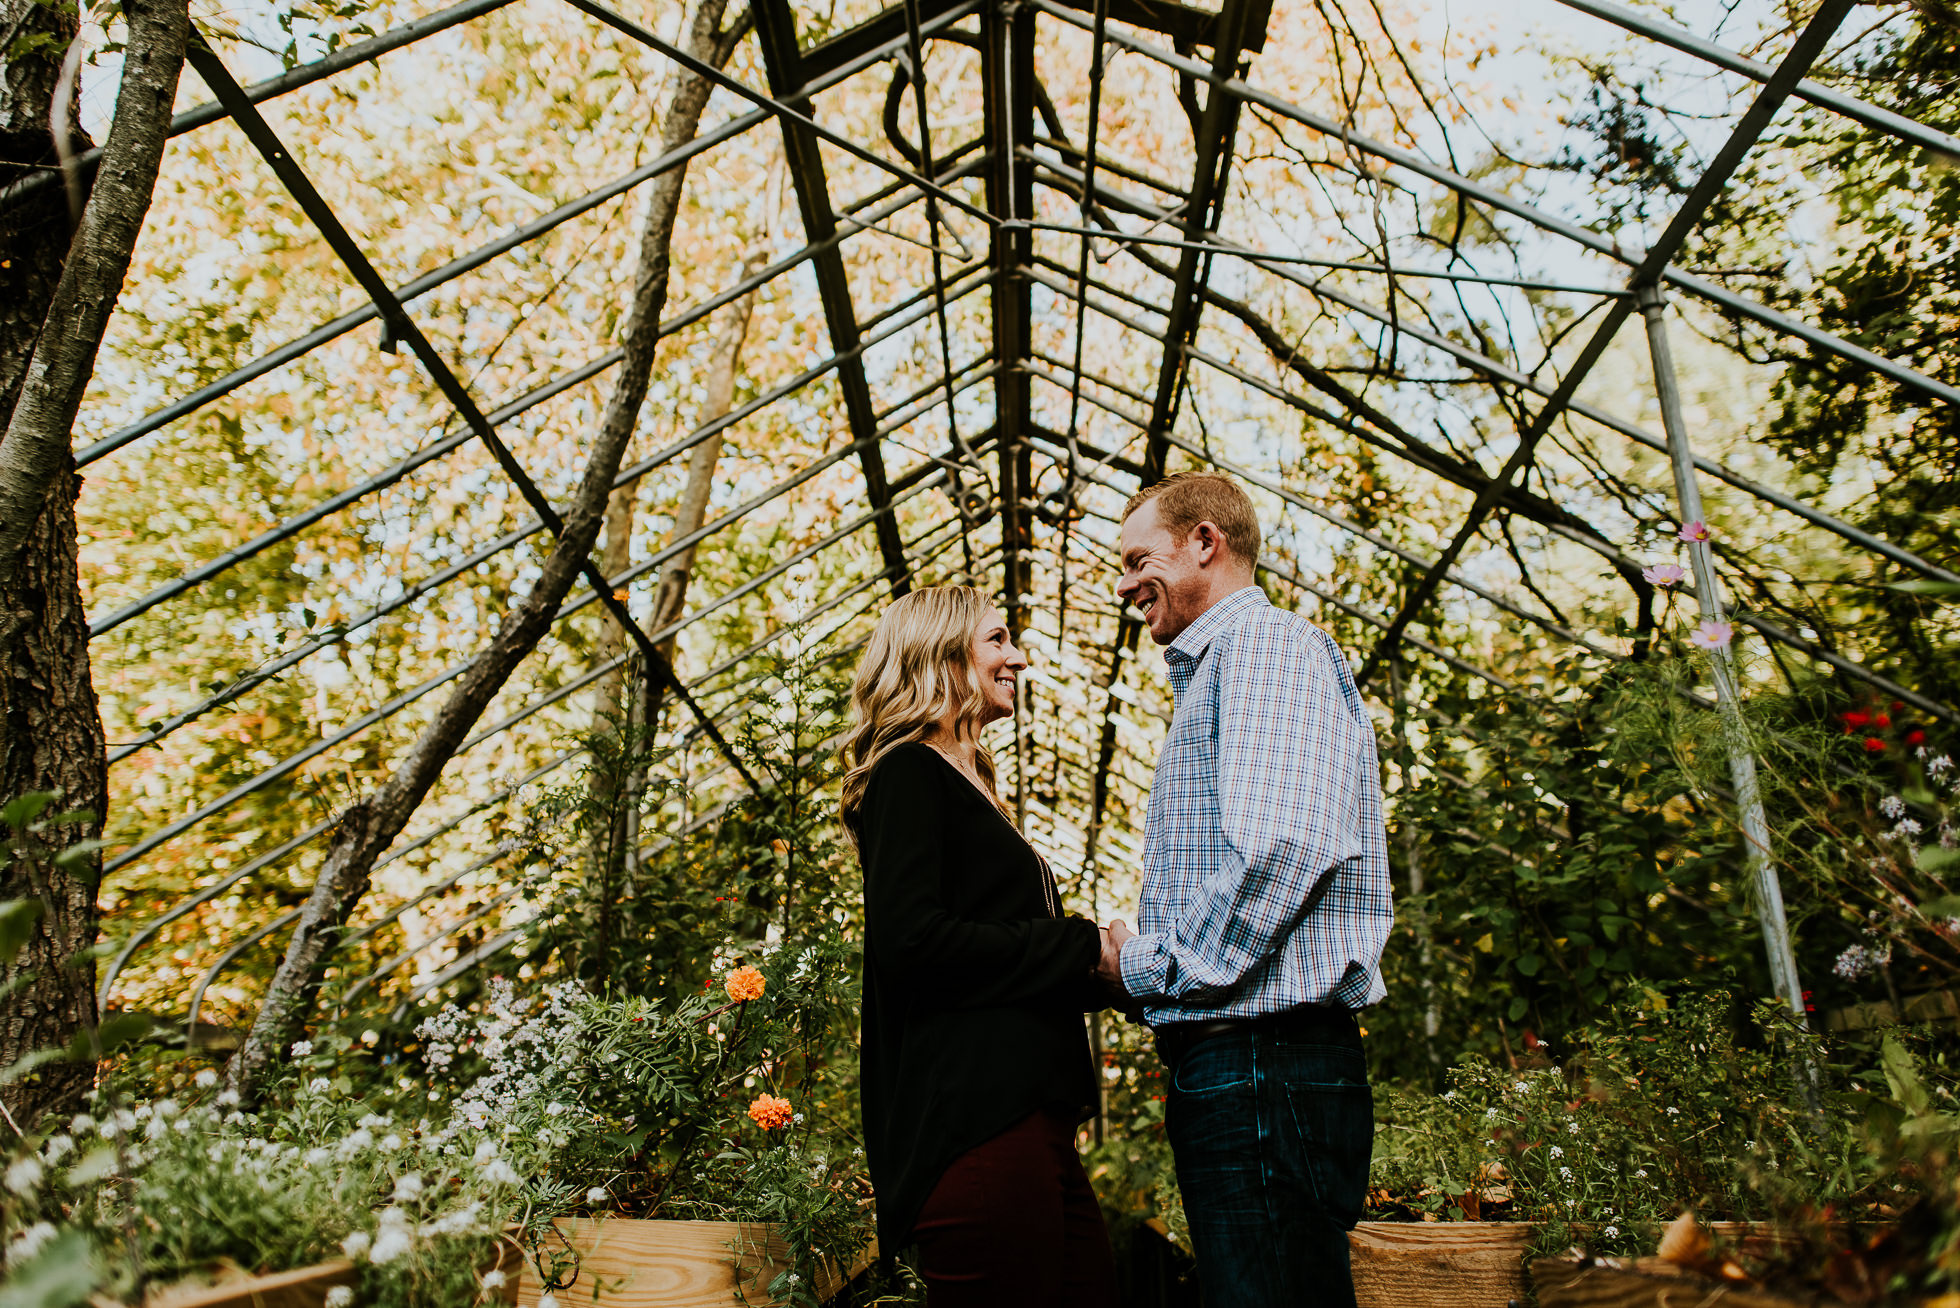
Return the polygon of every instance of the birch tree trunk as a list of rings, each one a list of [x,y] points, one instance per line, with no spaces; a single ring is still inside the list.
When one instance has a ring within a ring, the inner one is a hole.
[[[367,890],[374,862],[400,832],[493,696],[542,638],[597,542],[615,477],[644,402],[670,279],[670,243],[680,205],[685,168],[677,168],[655,179],[642,232],[633,302],[624,331],[622,360],[605,410],[589,443],[590,461],[564,517],[563,529],[531,590],[507,612],[499,629],[384,784],[345,810],[334,829],[332,844],[249,1034],[227,1069],[228,1084],[249,1102],[256,1100],[265,1071],[282,1058],[310,1013],[332,949],[349,915]],[[695,136],[712,87],[703,77],[681,70],[663,126],[661,151],[677,149]],[[725,63],[744,27],[719,31],[726,0],[699,0],[686,46],[695,57],[718,66]]]
[[[593,772],[596,798],[613,801],[606,808],[609,820],[594,829],[589,864],[595,890],[601,898],[596,954],[602,968],[611,944],[610,894],[631,874],[638,847],[641,799],[647,781],[643,763],[609,773],[603,766]],[[594,735],[617,745],[630,742],[630,750],[644,756],[645,736],[659,719],[659,690],[630,662],[600,680],[595,695]],[[712,320],[713,354],[710,358],[704,399],[692,425],[696,429],[723,417],[731,410],[739,357],[753,309],[754,292],[725,305]],[[673,530],[673,539],[682,539],[703,525],[724,438],[719,431],[693,448]],[[654,633],[677,619],[683,608],[696,548],[690,545],[662,569],[647,630]],[[630,565],[630,539],[638,492],[638,480],[615,491],[607,516],[607,576],[615,575]],[[625,633],[611,626],[597,654],[603,662],[619,656],[628,645]],[[752,255],[737,273],[737,281],[754,273],[762,264],[761,254]],[[663,659],[672,665],[677,640],[670,636],[657,647]],[[616,726],[625,728],[625,736],[613,735]]]
[[[732,407],[739,357],[753,311],[754,292],[726,305],[717,316],[714,350],[707,379],[706,394],[695,423],[696,429],[725,416]],[[677,512],[673,535],[677,541],[691,534],[704,523],[724,438],[719,431],[691,450],[687,480]],[[662,569],[649,626],[654,633],[678,619],[682,613],[697,547],[689,544]],[[761,265],[760,255],[752,255],[738,272],[738,280],[753,274]],[[671,664],[677,639],[669,637],[657,647]]]
[[[40,897],[46,909],[26,948],[5,974],[31,973],[33,981],[0,1001],[0,1065],[35,1049],[65,1045],[95,1017],[94,959],[79,956],[96,943],[99,854],[64,868],[51,857],[68,844],[99,838],[107,803],[105,744],[88,658],[87,622],[79,586],[75,505],[81,482],[70,453],[73,420],[149,203],[166,135],[190,19],[183,0],[147,0],[129,5],[125,67],[103,166],[73,231],[68,191],[46,186],[0,211],[0,479],[0,801],[34,791],[60,793],[58,808],[90,816],[49,830],[0,876],[0,899]],[[77,36],[75,9],[35,0],[0,0],[0,161],[0,188],[90,147],[75,115],[79,89],[71,82],[60,97],[63,59]],[[94,1070],[84,1063],[53,1063],[4,1091],[5,1107],[26,1126],[47,1112],[75,1111],[91,1086]]]

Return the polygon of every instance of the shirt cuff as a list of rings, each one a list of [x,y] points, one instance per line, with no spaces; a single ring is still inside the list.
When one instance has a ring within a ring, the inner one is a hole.
[[[1161,936],[1153,935],[1135,935],[1123,944],[1119,952],[1119,968],[1124,987],[1131,997],[1139,999],[1158,998],[1164,996],[1168,978],[1169,960],[1162,946]]]

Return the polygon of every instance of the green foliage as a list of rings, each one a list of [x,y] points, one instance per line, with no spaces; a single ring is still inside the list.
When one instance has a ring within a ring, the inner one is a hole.
[[[1506,1215],[1541,1223],[1541,1246],[1556,1251],[1578,1242],[1605,1253],[1651,1253],[1660,1226],[1688,1208],[1712,1220],[1762,1219],[1856,1197],[1870,1185],[1859,1122],[1842,1096],[1828,1096],[1822,1119],[1812,1119],[1799,1092],[1800,1054],[1817,1053],[1769,1009],[1758,1015],[1776,1041],[1751,1045],[1737,1039],[1730,997],[1717,993],[1656,1009],[1627,1004],[1579,1035],[1582,1042],[1561,1066],[1542,1045],[1529,1066],[1516,1071],[1469,1059],[1450,1071],[1451,1089],[1440,1097],[1409,1090],[1388,1096],[1380,1115],[1375,1172],[1379,1203],[1452,1217]]]
[[[8,1246],[10,1301],[55,1308],[96,1292],[129,1301],[151,1286],[208,1280],[229,1272],[263,1273],[298,1268],[348,1254],[360,1261],[359,1300],[392,1307],[473,1302],[483,1294],[478,1271],[491,1260],[502,1226],[519,1214],[522,1189],[514,1172],[486,1170],[484,1154],[458,1156],[441,1133],[399,1123],[340,1093],[325,1077],[286,1085],[264,1114],[241,1113],[207,1070],[197,1083],[203,1098],[185,1107],[169,1098],[122,1108],[112,1094],[98,1094],[94,1110],[17,1143],[9,1161],[0,1216]]]
[[[1715,718],[1679,698],[1694,676],[1686,661],[1657,660],[1602,669],[1571,662],[1558,666],[1558,693],[1436,698],[1421,714],[1427,743],[1391,757],[1415,783],[1398,794],[1390,846],[1405,880],[1412,856],[1423,870],[1423,894],[1398,893],[1398,927],[1384,961],[1390,993],[1404,998],[1369,1015],[1382,1076],[1426,1080],[1465,1052],[1493,1059],[1522,1047],[1524,1031],[1563,1035],[1602,1014],[1621,998],[1645,996],[1690,981],[1712,986],[1734,976],[1761,992],[1759,945],[1741,885],[1739,838],[1717,810],[1708,775],[1722,766]],[[1431,1041],[1422,1023],[1431,1004],[1450,1035]]]
[[[452,1137],[462,1141],[479,1132],[521,1151],[536,1176],[526,1225],[547,1280],[568,1284],[576,1264],[551,1252],[550,1218],[595,1205],[638,1215],[782,1222],[797,1283],[781,1285],[791,1302],[812,1303],[819,1265],[845,1266],[870,1237],[854,1101],[828,1093],[825,1082],[856,1062],[849,1042],[857,1005],[856,951],[835,939],[758,952],[759,997],[735,999],[757,980],[740,968],[723,983],[676,1000],[591,998],[574,983],[561,983],[528,1000],[505,982],[492,987],[486,1012],[474,1019],[454,1007],[426,1021],[418,1032],[432,1096],[453,1097]]]
[[[535,968],[554,958],[568,974],[620,993],[679,998],[714,974],[713,950],[724,941],[831,939],[861,914],[854,857],[843,842],[835,814],[837,761],[828,741],[841,727],[848,689],[826,650],[805,646],[800,629],[782,637],[762,658],[750,691],[751,708],[731,734],[730,745],[763,788],[689,820],[689,756],[669,743],[670,735],[638,725],[624,707],[578,740],[586,758],[570,782],[547,790],[530,811],[524,836],[539,909],[536,945],[527,954]],[[602,837],[614,829],[637,833],[635,851],[620,859]]]

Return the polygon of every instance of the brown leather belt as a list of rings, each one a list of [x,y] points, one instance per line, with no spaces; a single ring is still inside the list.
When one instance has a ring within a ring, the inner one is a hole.
[[[1310,1036],[1334,1031],[1353,1031],[1358,1023],[1354,1011],[1340,1006],[1309,1005],[1278,1013],[1253,1017],[1211,1019],[1189,1022],[1168,1023],[1153,1030],[1159,1056],[1167,1068],[1174,1068],[1181,1058],[1200,1043],[1223,1036],[1251,1032],[1263,1032],[1285,1036]]]

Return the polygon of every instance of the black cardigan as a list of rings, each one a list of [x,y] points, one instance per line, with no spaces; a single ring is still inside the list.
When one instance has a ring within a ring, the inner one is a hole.
[[[1049,877],[1032,849],[1011,824],[949,761],[924,743],[911,743],[890,751],[871,773],[857,821],[866,906],[861,1063],[861,1094],[868,1164],[877,1199],[880,1242],[889,1257],[908,1242],[921,1208],[951,1161],[1043,1107],[1055,1107],[1079,1122],[1091,1114],[1096,1100],[1095,1072],[1081,1014],[1101,1005],[1090,978],[1101,948],[1097,928],[1086,919],[1053,917],[1048,906]]]

